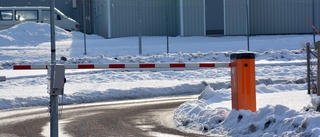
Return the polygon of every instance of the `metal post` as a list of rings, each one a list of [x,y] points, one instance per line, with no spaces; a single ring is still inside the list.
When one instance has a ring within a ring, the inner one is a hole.
[[[142,19],[141,15],[142,17],[141,12],[141,0],[138,0],[138,28],[139,42],[139,54],[142,54],[142,20],[141,17]]]
[[[249,4],[250,6],[250,0],[247,0],[246,8],[247,10],[247,47],[249,52],[250,50],[250,39],[249,41],[250,33],[250,16],[249,18],[250,14],[250,9]]]
[[[314,25],[315,23],[315,17],[314,10],[315,9],[314,5],[315,7],[314,0],[312,0],[312,21]],[[315,31],[313,31],[313,44],[315,44]]]
[[[310,54],[310,43],[308,43],[306,44],[307,58],[307,80],[308,90],[308,94],[312,93],[311,92],[311,80],[310,76],[311,72],[311,68],[310,64],[311,66],[310,59],[311,59]]]
[[[247,19],[247,50],[250,51],[250,39],[249,41],[250,33],[250,19],[249,15],[250,13],[249,4],[250,0],[247,0],[246,7],[246,11],[247,17],[246,15]]]
[[[2,81],[6,81],[6,76],[0,76],[0,83]]]
[[[167,53],[169,53],[169,22],[168,7],[169,7],[168,4],[169,1],[167,0],[166,3],[166,28],[167,42]]]
[[[84,55],[86,55],[86,13],[85,4],[85,0],[83,0],[83,26],[84,40]]]
[[[319,89],[320,81],[320,49],[319,45],[315,45],[317,46],[317,53],[318,51],[317,55],[318,53],[317,62],[317,95],[320,96],[320,87]]]
[[[56,61],[56,51],[55,46],[56,48],[55,41],[55,21],[54,23],[55,17],[54,9],[55,7],[55,0],[51,0],[50,9],[50,17],[51,41],[51,63],[50,68],[51,66],[50,81],[50,93],[54,92],[53,91],[54,80],[54,76]],[[50,137],[58,137],[58,97],[59,96],[50,94]]]

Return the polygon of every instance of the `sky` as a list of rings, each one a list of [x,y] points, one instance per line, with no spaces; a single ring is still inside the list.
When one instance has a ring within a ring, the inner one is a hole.
[[[319,97],[307,94],[306,71],[306,53],[304,48],[305,42],[313,42],[312,35],[271,35],[267,36],[250,36],[250,52],[255,53],[256,77],[257,112],[253,112],[246,110],[233,110],[231,107],[230,68],[197,69],[181,70],[157,69],[143,70],[109,70],[105,69],[71,70],[66,70],[66,77],[67,81],[64,88],[63,105],[109,101],[127,100],[173,96],[200,95],[198,99],[185,102],[175,109],[171,121],[177,129],[187,132],[192,132],[209,135],[232,136],[320,136],[320,114],[316,110],[320,103]],[[243,36],[227,36],[207,37],[203,36],[183,37],[169,37],[169,49],[167,49],[167,38],[160,36],[142,36],[142,54],[139,53],[138,37],[132,37],[105,39],[96,35],[87,35],[86,49],[84,46],[83,33],[79,32],[68,32],[56,27],[56,52],[57,64],[84,64],[89,63],[96,64],[119,63],[167,63],[200,62],[230,62],[230,54],[237,52],[247,52],[247,38]],[[0,83],[0,112],[5,112],[14,109],[29,107],[47,106],[49,102],[49,95],[47,91],[47,70],[12,70],[13,65],[39,65],[50,64],[50,26],[46,24],[39,24],[26,22],[5,30],[0,31],[0,76],[6,76],[7,81]],[[64,56],[67,60],[60,60]]]

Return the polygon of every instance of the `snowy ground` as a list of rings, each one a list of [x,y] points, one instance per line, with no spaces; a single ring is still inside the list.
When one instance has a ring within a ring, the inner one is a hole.
[[[320,104],[320,99],[312,95],[307,95],[306,72],[305,60],[306,55],[302,45],[307,42],[312,42],[312,35],[287,35],[283,36],[258,36],[250,37],[250,50],[256,54],[257,106],[257,112],[231,110],[230,91],[230,68],[223,68],[179,71],[165,70],[150,70],[146,71],[132,70],[128,71],[120,70],[115,71],[105,70],[66,70],[67,82],[65,86],[65,94],[63,98],[63,104],[69,104],[156,97],[165,96],[175,96],[199,94],[205,92],[205,98],[184,103],[175,111],[173,121],[179,129],[189,132],[197,132],[210,135],[245,136],[320,136],[320,114],[314,110],[313,104]],[[84,56],[83,34],[79,32],[69,33],[57,28],[57,63],[66,64],[93,63],[97,64],[110,63],[145,63],[150,62],[154,63],[177,62],[229,62],[229,55],[234,52],[244,52],[247,48],[246,37],[239,36],[213,37],[169,37],[169,49],[170,53],[166,53],[166,37],[142,37],[142,54],[139,56],[138,41],[137,37],[106,39],[93,35],[87,36],[87,54]],[[8,109],[35,106],[48,106],[49,96],[46,92],[46,70],[36,70],[12,71],[12,64],[50,64],[50,28],[48,24],[24,23],[7,30],[0,31],[0,76],[7,76],[7,81],[0,83],[0,109],[4,112]],[[62,56],[67,58],[67,62],[60,60]],[[208,82],[210,86],[206,87],[202,81]]]

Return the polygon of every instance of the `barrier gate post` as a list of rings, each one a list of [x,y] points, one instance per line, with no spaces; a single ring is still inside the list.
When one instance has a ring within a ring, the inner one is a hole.
[[[0,83],[2,81],[6,81],[6,77],[4,76],[0,76]]]
[[[255,57],[254,53],[234,53],[230,55],[231,71],[231,88],[232,96],[231,94],[232,102],[232,109],[241,110],[239,109],[250,110],[253,112],[257,111],[256,110],[256,91],[255,70]]]

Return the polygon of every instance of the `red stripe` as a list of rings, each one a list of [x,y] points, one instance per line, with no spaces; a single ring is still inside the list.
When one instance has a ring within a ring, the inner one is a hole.
[[[155,64],[141,64],[140,63],[139,68],[155,68]]]
[[[78,67],[78,69],[87,69],[94,68],[94,64],[79,64]]]
[[[230,66],[228,67],[232,67],[232,64],[231,63],[227,64]]]
[[[17,65],[13,66],[14,71],[15,70],[18,70],[31,69],[31,65]]]
[[[125,68],[125,64],[109,64],[109,68]]]
[[[185,66],[185,64],[183,63],[179,63],[177,64],[170,64],[170,68],[184,68]]]
[[[200,63],[199,67],[215,67],[215,64],[213,63]]]

